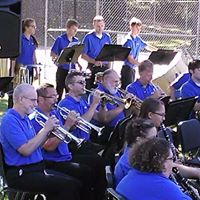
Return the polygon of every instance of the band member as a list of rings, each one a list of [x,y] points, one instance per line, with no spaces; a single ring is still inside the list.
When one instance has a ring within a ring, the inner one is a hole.
[[[182,192],[178,185],[172,182],[169,178],[172,172],[173,162],[174,156],[172,152],[170,143],[163,139],[157,138],[152,138],[142,142],[139,142],[133,146],[129,155],[129,162],[132,167],[127,176],[123,178],[121,182],[117,185],[116,191],[127,199],[130,200],[151,199],[160,200],[160,199],[165,200],[171,199],[176,200],[184,199],[191,200],[191,198]]]
[[[158,98],[162,97],[164,94],[164,92],[159,88],[154,85],[151,81],[152,81],[153,69],[153,63],[149,60],[145,60],[139,64],[138,69],[140,77],[134,82],[127,86],[127,91],[143,101],[143,100],[147,98],[147,97]]]
[[[114,173],[115,183],[116,187],[118,184],[122,179],[124,177],[128,174],[128,171],[132,168],[128,162],[128,157],[131,147],[133,147],[135,143],[141,139],[146,138],[151,138],[156,137],[157,133],[156,127],[154,125],[152,121],[138,118],[139,119],[133,119],[127,124],[126,128],[125,137],[125,141],[127,146],[124,150],[124,152],[123,154],[118,161],[115,167]]]
[[[140,33],[142,25],[142,22],[138,19],[134,17],[129,21],[130,32],[127,36],[124,45],[124,47],[130,48],[131,49],[130,53],[128,57],[125,61],[123,67],[122,65],[121,73],[121,77],[122,89],[126,89],[127,84],[128,85],[135,80],[135,67],[141,63],[138,62],[138,58],[140,51],[141,50],[145,48],[146,49],[149,51],[155,51],[158,49],[148,44],[139,37],[138,34]]]
[[[54,43],[51,49],[51,53],[52,59],[55,61],[57,59],[61,52],[64,48],[74,46],[72,45],[78,44],[78,38],[74,36],[77,34],[78,26],[79,25],[77,21],[73,19],[68,19],[66,23],[66,33],[63,34],[59,36],[58,37]],[[56,89],[59,96],[58,99],[59,102],[62,98],[63,91],[65,87],[65,79],[70,69],[75,69],[75,64],[59,64],[57,69],[56,76]]]
[[[104,107],[103,113],[104,110],[105,114],[104,113],[105,117],[101,118],[100,122],[104,124],[106,128],[104,132],[100,138],[98,138],[98,142],[104,144],[106,144],[111,133],[117,123],[124,118],[125,118],[124,112],[125,104],[120,102],[120,101],[111,98],[111,102],[106,100],[106,98],[105,97],[105,102],[103,98],[99,106],[100,107]],[[121,94],[117,89],[119,85],[120,81],[120,79],[118,75],[115,70],[109,69],[103,73],[103,74],[101,83],[99,83],[97,89],[102,92],[106,95],[107,94],[117,98],[121,98]],[[124,98],[128,98],[133,96],[129,94]],[[92,103],[92,97],[91,95],[90,100]]]
[[[92,74],[91,75],[90,79],[87,79],[86,86],[89,90],[90,89],[95,87],[94,83],[95,79],[95,74],[99,72],[102,72],[109,68],[109,66],[108,62],[106,62],[96,61],[95,58],[97,57],[104,45],[105,44],[111,44],[111,40],[110,36],[106,33],[104,32],[105,24],[104,19],[102,16],[96,15],[93,20],[93,24],[94,30],[86,35],[83,40],[84,47],[82,55],[82,58],[86,60],[88,63],[88,67],[91,71]]]
[[[34,68],[36,73],[35,77],[37,80],[38,76],[38,71],[36,67],[35,69],[32,65],[37,63],[36,58],[35,51],[38,46],[38,43],[34,35],[35,33],[36,27],[36,23],[34,19],[30,18],[27,18],[22,21],[22,27],[21,46],[21,51],[20,55],[16,58],[15,73],[15,79],[17,79],[19,72],[20,68],[26,65],[29,72],[29,80],[31,84],[33,80],[34,70],[33,72]],[[21,80],[15,80],[16,83],[14,84],[19,84],[19,81]]]
[[[195,60],[191,62],[190,62],[188,66],[188,69],[191,76],[191,78],[182,86],[181,91],[181,96],[182,98],[186,98],[191,97],[198,96],[198,98],[197,102],[196,102],[194,107],[194,111],[200,111],[200,60]],[[195,116],[194,113],[193,113],[191,117],[193,117]]]
[[[47,199],[53,200],[58,199],[62,200],[66,198],[73,200],[77,200],[80,199],[79,194],[80,182],[64,174],[46,170],[44,164],[40,146],[47,140],[47,136],[49,132],[58,126],[58,120],[53,116],[48,119],[44,126],[36,136],[36,134],[30,120],[27,115],[32,113],[34,108],[37,106],[37,94],[34,88],[28,84],[20,84],[15,89],[13,95],[14,106],[2,118],[0,130],[0,140],[5,158],[6,168],[6,175],[8,186],[24,191],[44,193]]]
[[[188,73],[183,73],[179,75],[170,85],[170,95],[172,100],[175,100],[180,98],[181,97],[180,92],[180,90],[183,84],[187,82],[190,78],[190,74]]]

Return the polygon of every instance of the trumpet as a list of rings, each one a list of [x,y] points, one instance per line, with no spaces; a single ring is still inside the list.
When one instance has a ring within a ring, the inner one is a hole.
[[[63,141],[67,144],[72,141],[74,141],[79,149],[80,146],[81,148],[81,146],[84,141],[84,139],[78,138],[76,137],[72,134],[63,128],[64,127],[58,126],[55,130],[51,131],[52,134],[58,138]],[[36,122],[42,126],[43,128],[45,125],[45,123],[40,119],[38,118],[40,117],[47,121],[48,119],[48,117],[42,113],[41,113],[37,110],[35,109],[33,114],[30,114],[29,117],[31,119],[35,118]]]
[[[104,127],[100,127],[96,126],[82,118],[83,117],[77,116],[78,122],[79,123],[75,126],[78,128],[89,134],[90,134],[90,130],[93,129],[98,132],[99,137],[102,133],[102,131]],[[60,114],[63,118],[65,120],[66,120],[68,113],[69,115],[70,110],[64,107],[61,107],[56,104],[54,104],[54,108],[55,107],[59,110]]]

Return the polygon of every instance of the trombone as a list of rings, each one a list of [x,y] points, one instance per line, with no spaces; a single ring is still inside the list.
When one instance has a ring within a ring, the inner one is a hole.
[[[81,148],[82,142],[84,142],[84,139],[78,138],[76,137],[72,134],[63,128],[64,127],[58,126],[55,130],[51,131],[52,134],[58,138],[63,141],[67,144],[72,141],[74,141],[79,149],[80,146]],[[40,117],[47,121],[48,119],[48,117],[42,113],[41,114],[38,110],[34,109],[34,113],[30,114],[29,117],[30,119],[35,118],[36,122],[42,126],[43,128],[45,125],[45,123],[40,119],[38,118]]]
[[[83,117],[77,116],[78,121],[78,125],[77,123],[76,127],[89,134],[90,134],[90,130],[93,129],[98,132],[99,137],[102,133],[102,129],[105,127],[100,127],[96,126],[82,118]],[[65,121],[67,118],[68,113],[69,115],[70,110],[64,107],[61,107],[56,104],[54,104],[54,108],[55,106],[59,111],[60,114],[63,118]]]

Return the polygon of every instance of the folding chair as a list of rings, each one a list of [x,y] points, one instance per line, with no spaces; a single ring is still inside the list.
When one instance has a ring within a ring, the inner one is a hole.
[[[190,159],[185,161],[186,163],[187,164],[200,166],[200,157],[198,157],[200,146],[200,122],[196,119],[190,119],[192,120],[183,121],[178,124],[178,132],[180,136],[181,145],[182,147],[182,151],[185,155],[187,152],[190,158]]]
[[[109,200],[124,200],[126,199],[119,194],[112,188],[107,188],[106,195],[106,199]]]

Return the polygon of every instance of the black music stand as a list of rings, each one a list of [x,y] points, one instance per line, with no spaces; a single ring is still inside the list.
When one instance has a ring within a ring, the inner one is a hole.
[[[71,65],[73,63],[77,63],[78,59],[78,58],[82,52],[83,50],[83,44],[79,44],[81,45],[75,45],[71,47],[67,47],[62,50],[60,54],[56,63],[60,64],[64,64],[69,63]],[[69,72],[71,70],[71,66],[70,68]]]
[[[166,117],[164,123],[167,126],[173,125],[177,125],[180,121],[188,120],[191,113],[196,102],[198,98],[199,97],[189,97],[191,98],[182,99],[170,102],[168,105],[168,107],[166,113]]]
[[[160,49],[156,51],[154,51],[152,52],[149,57],[149,60],[155,64],[164,65],[169,65],[170,63],[174,58],[177,53],[178,52],[176,52],[172,50],[166,50]]]
[[[13,81],[13,77],[9,76],[10,77],[0,77],[0,95],[3,97],[5,93],[10,93],[11,90],[12,92],[11,86],[12,88],[11,83],[12,79]]]
[[[128,56],[131,50],[130,48],[123,47],[122,45],[106,44],[105,44],[101,50],[99,54],[96,58],[95,60],[98,61],[107,61],[111,62],[116,61],[124,61]]]

